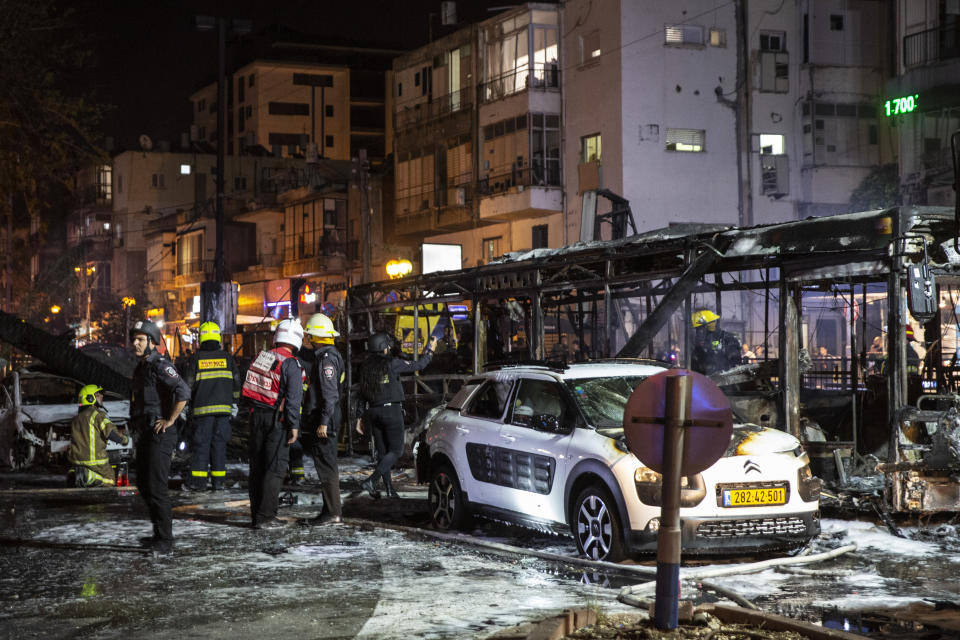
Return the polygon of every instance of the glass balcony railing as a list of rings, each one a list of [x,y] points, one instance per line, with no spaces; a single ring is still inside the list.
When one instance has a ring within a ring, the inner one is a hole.
[[[529,89],[538,90],[560,90],[560,73],[559,62],[536,63],[531,66],[524,66],[482,83],[480,95],[483,102],[491,102]]]

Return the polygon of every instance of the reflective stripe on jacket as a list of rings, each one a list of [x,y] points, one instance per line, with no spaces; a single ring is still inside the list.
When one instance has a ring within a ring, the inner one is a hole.
[[[106,445],[109,435],[117,429],[110,421],[102,410],[92,404],[83,408],[73,420],[71,426],[71,442],[68,453],[68,461],[72,464],[95,467],[109,464],[109,460],[106,450]]]
[[[216,415],[227,415],[231,413],[231,405],[235,403],[239,394],[241,384],[239,372],[233,358],[227,351],[220,349],[207,349],[202,347],[199,351],[192,355],[187,365],[184,380],[191,389],[192,393],[191,404],[193,416]]]

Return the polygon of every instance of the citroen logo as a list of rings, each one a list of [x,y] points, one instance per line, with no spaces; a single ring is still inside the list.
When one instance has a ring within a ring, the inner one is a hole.
[[[753,472],[762,473],[760,467],[753,461],[748,459],[743,466],[746,474]]]

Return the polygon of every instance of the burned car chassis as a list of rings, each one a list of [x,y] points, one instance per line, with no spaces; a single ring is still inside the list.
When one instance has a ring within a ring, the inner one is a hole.
[[[688,366],[694,336],[689,321],[692,310],[710,307],[764,350],[752,362],[714,376],[741,415],[751,422],[780,428],[804,441],[826,479],[842,479],[852,465],[885,473],[884,506],[899,513],[960,512],[960,416],[957,412],[960,342],[960,257],[954,249],[954,213],[944,208],[905,207],[741,229],[714,225],[680,225],[619,240],[509,254],[497,262],[475,268],[354,286],[348,291],[349,350],[363,349],[363,340],[377,330],[390,330],[390,319],[404,307],[416,315],[424,304],[464,305],[467,318],[458,330],[462,341],[472,342],[472,349],[460,349],[459,367],[434,372],[434,384],[410,381],[409,392],[423,404],[440,401],[439,380],[451,384],[493,361],[545,360],[555,351],[560,333],[572,336],[581,349],[569,358],[658,357],[661,346],[677,342],[680,366]],[[836,354],[810,359],[807,351],[828,343]],[[922,360],[910,355],[915,343],[924,346]],[[920,338],[912,344],[905,330],[909,325]]]

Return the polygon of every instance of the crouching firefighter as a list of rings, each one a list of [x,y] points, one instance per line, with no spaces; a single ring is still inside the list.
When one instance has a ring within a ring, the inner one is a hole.
[[[275,332],[273,349],[260,352],[248,370],[241,392],[241,397],[249,414],[250,437],[249,442],[249,489],[252,529],[268,529],[282,527],[285,523],[277,518],[280,491],[289,460],[290,445],[297,439],[300,423],[301,403],[305,378],[303,367],[295,355],[302,345],[304,332],[296,319],[285,319],[278,324]]]
[[[80,487],[91,487],[115,484],[116,478],[106,450],[107,440],[127,446],[129,440],[128,436],[119,432],[109,419],[103,405],[103,389],[96,385],[91,384],[83,387],[79,393],[80,408],[77,415],[73,420],[71,426],[71,439],[68,455],[75,486]]]
[[[208,467],[213,491],[225,490],[226,468],[226,448],[231,436],[230,418],[236,414],[236,407],[242,383],[237,365],[229,352],[221,348],[221,329],[215,322],[205,322],[200,327],[199,350],[190,357],[184,375],[184,380],[192,393],[191,402],[192,430],[191,443],[191,476],[181,485],[184,491],[196,491],[207,489]]]

